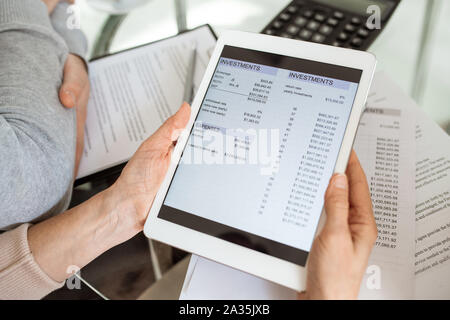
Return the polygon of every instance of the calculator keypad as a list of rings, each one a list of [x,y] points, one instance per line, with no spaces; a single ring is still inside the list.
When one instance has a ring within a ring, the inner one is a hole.
[[[307,25],[307,27],[308,29],[313,31],[318,30],[318,29],[320,25],[321,24],[315,21],[310,21]]]
[[[294,25],[289,25],[287,29],[286,28],[287,32],[288,33],[294,36],[299,32],[300,28],[298,26]]]
[[[363,18],[358,16],[345,13],[338,10],[334,10],[328,7],[322,7],[303,1],[294,1],[283,10],[272,23],[265,28],[264,33],[289,38],[329,44],[335,46],[348,47],[356,49],[361,49],[370,36],[372,30],[365,27]]]
[[[329,35],[333,30],[333,28],[325,24],[320,27],[319,32],[323,34],[324,35]]]
[[[308,19],[304,17],[300,16],[296,18],[294,22],[297,26],[302,27],[306,25],[308,21]]]
[[[356,29],[356,27],[355,26],[351,24],[346,24],[344,28],[345,32],[350,33],[354,33]]]
[[[317,33],[312,36],[312,41],[319,43],[323,43],[325,40],[325,36],[321,34]]]
[[[310,10],[304,10],[303,12],[303,16],[307,18],[312,18],[313,14],[314,16],[314,11]]]
[[[309,40],[311,38],[312,34],[312,32],[306,29],[304,29],[300,31],[299,35],[300,39],[305,40]]]
[[[336,27],[338,25],[339,21],[337,19],[333,18],[328,18],[327,23],[327,24],[333,27]]]

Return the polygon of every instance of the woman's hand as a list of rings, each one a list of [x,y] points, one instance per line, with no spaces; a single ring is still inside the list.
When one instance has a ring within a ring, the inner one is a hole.
[[[170,159],[176,142],[180,134],[187,124],[190,116],[190,106],[185,102],[177,112],[172,116],[151,136],[142,144],[123,170],[119,178],[110,189],[111,198],[117,207],[119,216],[117,218],[118,223],[124,228],[132,232],[131,236],[138,232],[142,230],[150,208],[158,190],[164,178],[170,163]],[[124,232],[119,236],[127,238],[131,237]]]
[[[377,237],[377,228],[374,218],[369,190],[364,172],[354,151],[352,151],[347,168],[346,174],[337,174],[332,177],[325,198],[326,221],[323,229],[314,241],[308,260],[307,271],[307,284],[306,291],[300,294],[299,299],[357,299],[361,283],[373,245]]]
[[[149,210],[168,168],[174,145],[179,135],[186,125],[190,116],[190,107],[185,102],[176,114],[171,117],[150,137],[142,144],[123,170],[121,175],[111,187],[88,200],[80,205],[31,227],[28,231],[28,241],[35,260],[44,272],[59,283],[72,274],[67,273],[71,266],[77,266],[81,268],[105,251],[129,239],[142,230]]]
[[[85,125],[87,113],[87,107],[90,91],[90,86],[89,79],[85,63],[78,55],[69,54],[65,63],[63,73],[63,81],[59,91],[59,98],[62,104],[67,108],[75,108],[76,110],[77,128],[76,151],[74,173],[74,177],[76,177],[84,146],[84,139]]]

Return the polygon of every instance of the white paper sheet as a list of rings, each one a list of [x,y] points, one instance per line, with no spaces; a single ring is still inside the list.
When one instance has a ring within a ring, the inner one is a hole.
[[[378,238],[369,260],[367,271],[362,283],[359,297],[363,299],[405,299],[413,297],[414,287],[414,245],[415,223],[414,217],[415,199],[414,177],[415,161],[415,141],[413,137],[415,130],[415,118],[411,105],[399,88],[383,73],[377,73],[372,85],[365,112],[360,123],[354,147],[367,177],[372,199],[374,213],[378,229]]]
[[[126,161],[131,157],[143,140],[152,134],[162,123],[166,119],[178,109],[182,102],[188,62],[194,43],[196,43],[197,56],[194,80],[194,91],[198,88],[209,61],[210,55],[216,41],[208,26],[204,26],[189,32],[145,46],[133,49],[94,61],[90,65],[91,96],[89,101],[85,133],[85,146],[79,169],[77,179]]]
[[[233,299],[253,299],[260,300],[283,299],[290,300],[296,298],[296,292],[271,282],[256,277],[243,272],[212,261],[192,255],[185,282],[179,298],[182,299],[203,300],[210,299],[216,299],[220,300]],[[227,285],[227,281],[231,281],[231,285]]]
[[[368,177],[372,194],[374,200],[397,193],[397,203],[394,207],[391,200],[389,211],[375,208],[380,232],[378,243],[371,256],[368,269],[361,288],[360,298],[367,299],[383,298],[388,299],[392,298],[399,299],[414,297],[414,246],[415,223],[414,217],[415,207],[414,171],[415,165],[415,142],[414,137],[416,117],[426,118],[423,114],[419,114],[416,105],[399,90],[397,86],[383,74],[378,73],[375,78],[368,101],[368,111],[363,116],[355,143],[355,147]],[[207,299],[217,296],[219,290],[221,299],[234,299],[238,298],[249,299],[268,298],[282,299],[287,296],[292,297],[294,292],[248,274],[246,275],[247,283],[252,283],[237,297],[233,289],[245,282],[240,272],[207,260],[193,256],[194,267],[189,270],[187,277],[191,281],[185,282],[180,299]],[[386,167],[398,168],[397,183],[377,180]],[[396,149],[391,155],[385,147],[386,139],[398,139]],[[448,137],[441,131],[440,135],[429,139],[448,144]],[[416,283],[423,285],[428,281],[438,283],[437,278],[425,276],[425,280],[417,280]],[[430,194],[434,193],[443,186],[430,186]],[[383,221],[383,211],[390,214],[385,216],[393,220]],[[397,208],[398,215],[395,220],[393,208]],[[449,290],[447,286],[441,285],[441,291]],[[445,269],[447,261],[440,270]]]
[[[415,299],[450,299],[450,138],[438,125],[428,118],[421,110],[417,110],[418,116],[416,135],[417,148],[416,167],[416,193],[417,197],[416,212],[416,234],[415,275]]]

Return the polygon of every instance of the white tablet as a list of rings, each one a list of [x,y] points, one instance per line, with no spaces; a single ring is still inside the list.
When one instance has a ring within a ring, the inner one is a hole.
[[[219,39],[193,103],[190,123],[176,145],[167,174],[155,199],[143,231],[149,237],[181,249],[250,273],[296,290],[304,290],[308,254],[318,228],[323,206],[325,192],[333,172],[345,172],[359,120],[363,110],[376,63],[374,56],[369,53],[265,35],[240,32],[227,32]]]

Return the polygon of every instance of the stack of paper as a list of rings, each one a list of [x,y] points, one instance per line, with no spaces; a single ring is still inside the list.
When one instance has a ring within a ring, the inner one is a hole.
[[[450,298],[450,280],[446,280],[450,272],[450,138],[438,125],[431,120],[383,73],[378,73],[374,80],[367,104],[367,108],[361,121],[354,147],[368,178],[379,234],[377,241],[370,258],[367,270],[361,286],[360,295],[362,299]],[[234,269],[193,255],[191,259],[180,299],[293,299],[297,296],[294,291]]]

